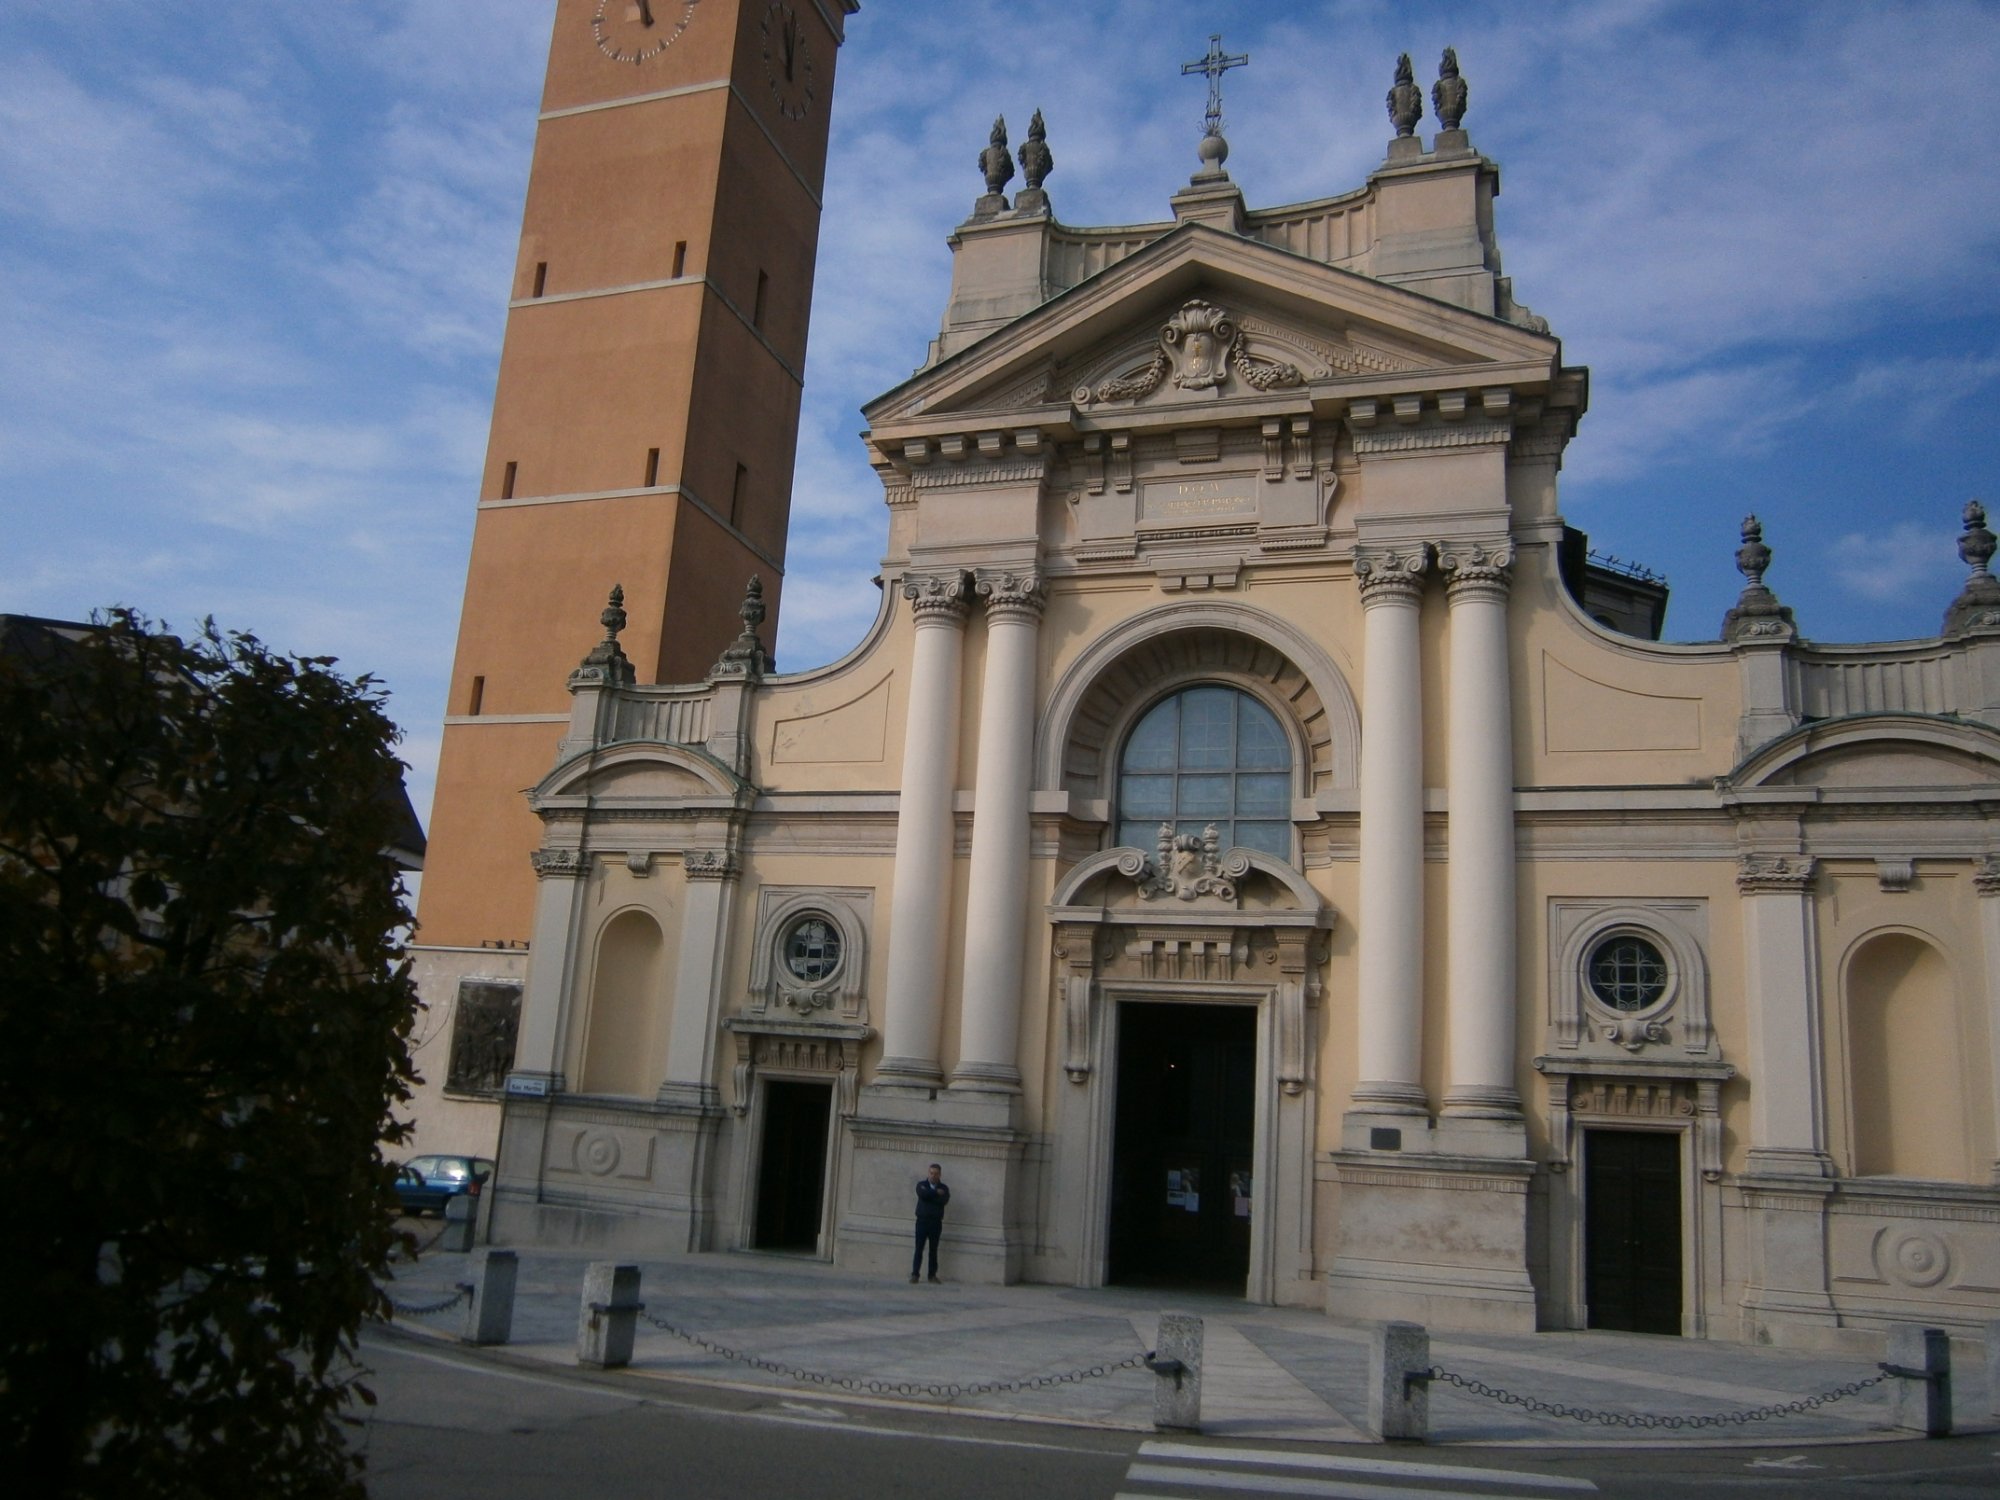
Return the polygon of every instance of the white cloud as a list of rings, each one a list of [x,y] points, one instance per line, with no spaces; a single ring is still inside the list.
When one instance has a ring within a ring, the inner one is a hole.
[[[1952,598],[1965,570],[1956,557],[1954,531],[1905,521],[1879,531],[1844,533],[1827,549],[1835,575],[1844,590],[1872,602],[1925,604]]]

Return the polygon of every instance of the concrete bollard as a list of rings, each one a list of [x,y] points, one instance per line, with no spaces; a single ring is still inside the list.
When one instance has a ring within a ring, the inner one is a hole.
[[[456,1195],[447,1201],[444,1212],[445,1223],[440,1242],[444,1252],[469,1252],[473,1248],[477,1200],[469,1195]]]
[[[1164,1311],[1159,1318],[1154,1356],[1149,1363],[1156,1377],[1153,1421],[1156,1429],[1191,1432],[1200,1431],[1203,1336],[1203,1319],[1192,1315]]]
[[[488,1249],[476,1257],[472,1268],[471,1297],[467,1310],[462,1341],[477,1345],[504,1345],[510,1338],[518,1265],[515,1251]]]
[[[1430,1360],[1428,1332],[1423,1325],[1406,1322],[1390,1322],[1377,1326],[1371,1338],[1369,1358],[1368,1432],[1375,1440],[1425,1442],[1428,1435],[1428,1397]]]
[[[643,1306],[639,1299],[641,1273],[637,1266],[598,1262],[589,1264],[583,1284],[578,1337],[578,1364],[601,1369],[617,1368],[629,1364],[633,1349],[636,1317]]]
[[[1985,1324],[1985,1367],[1990,1411],[1991,1415],[2000,1416],[2000,1320]]]
[[[1921,1432],[1928,1437],[1948,1436],[1952,1429],[1952,1392],[1950,1374],[1950,1341],[1947,1331],[1901,1324],[1891,1329],[1888,1344],[1888,1360],[1881,1368],[1899,1377],[1893,1392],[1893,1423],[1898,1429]]]

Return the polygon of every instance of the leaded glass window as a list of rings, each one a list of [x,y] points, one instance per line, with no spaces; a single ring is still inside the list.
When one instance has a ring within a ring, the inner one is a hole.
[[[1210,823],[1217,827],[1221,846],[1254,848],[1288,861],[1292,856],[1292,750],[1275,714],[1250,694],[1222,685],[1202,685],[1178,691],[1147,710],[1127,737],[1119,762],[1117,843],[1149,850],[1156,844],[1161,823],[1172,823],[1177,833],[1199,836]]]
[[[1665,995],[1669,976],[1666,962],[1659,948],[1642,937],[1627,933],[1609,937],[1592,949],[1586,964],[1587,981],[1595,998],[1613,1010],[1635,1012],[1650,1008]]]
[[[831,977],[839,967],[841,944],[839,932],[832,923],[815,915],[796,922],[787,932],[783,946],[784,963],[792,978],[804,983],[817,983]]]

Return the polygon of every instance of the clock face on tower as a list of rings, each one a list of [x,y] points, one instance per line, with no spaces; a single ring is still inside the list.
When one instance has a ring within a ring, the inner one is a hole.
[[[814,63],[809,41],[795,8],[782,0],[773,0],[762,19],[763,60],[776,105],[782,115],[793,120],[802,120],[812,108],[815,97]]]
[[[613,61],[640,65],[668,49],[692,20],[698,0],[599,0],[590,25],[597,48]]]

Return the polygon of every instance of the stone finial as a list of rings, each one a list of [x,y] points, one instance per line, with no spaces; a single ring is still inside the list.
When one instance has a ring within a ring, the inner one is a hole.
[[[2000,629],[2000,580],[1994,577],[1989,567],[1996,550],[1996,536],[1988,527],[1985,508],[1975,499],[1967,502],[1962,514],[1964,531],[1957,543],[1958,555],[1971,571],[1962,590],[1946,611],[1943,629],[1947,635]]]
[[[1394,84],[1386,96],[1388,113],[1399,137],[1413,136],[1417,123],[1423,115],[1423,97],[1421,89],[1415,84],[1413,67],[1409,54],[1399,55]]]
[[[724,651],[709,676],[759,679],[771,668],[772,662],[761,641],[759,629],[767,615],[760,575],[752,575],[748,581],[744,598],[738,610],[743,626],[735,640]]]
[[[1460,74],[1455,48],[1447,47],[1443,51],[1437,80],[1432,88],[1431,97],[1438,121],[1445,130],[1459,130],[1468,102],[1468,86]]]
[[[988,197],[998,197],[1014,174],[1014,164],[1008,148],[1007,132],[1003,115],[995,118],[990,134],[988,147],[979,154],[978,165],[983,175]]]
[[[1761,522],[1752,514],[1742,522],[1740,546],[1736,555],[1736,565],[1747,581],[1736,605],[1725,613],[1721,638],[1730,643],[1747,640],[1790,640],[1795,634],[1792,609],[1781,604],[1763,580],[1772,558],[1772,550],[1764,543]]]
[[[1032,116],[1027,139],[1019,149],[1018,156],[1023,172],[1025,189],[1037,193],[1054,166],[1053,156],[1046,142],[1046,129],[1042,113],[1038,108]]]
[[[604,639],[591,649],[568,680],[572,690],[581,685],[631,685],[635,680],[634,668],[616,639],[627,623],[622,586],[614,584],[610,592],[607,605],[599,616],[606,633]]]

